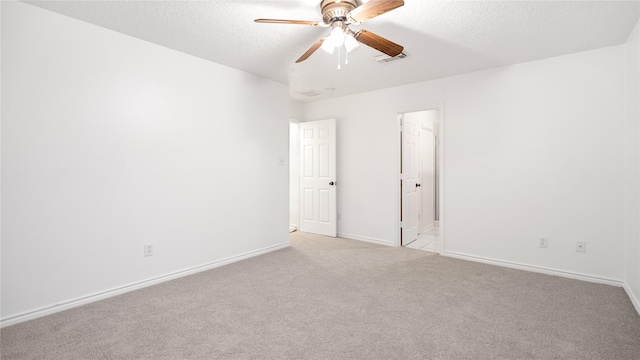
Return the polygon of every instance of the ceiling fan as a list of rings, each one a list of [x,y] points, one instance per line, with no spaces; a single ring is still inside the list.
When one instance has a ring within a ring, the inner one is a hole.
[[[319,47],[332,54],[336,48],[341,49],[343,45],[348,53],[361,43],[388,55],[394,57],[402,53],[404,47],[366,30],[352,31],[348,25],[359,24],[404,5],[404,0],[372,0],[365,2],[358,0],[321,0],[320,7],[323,21],[284,20],[270,19],[256,19],[255,22],[260,23],[287,24],[305,25],[317,27],[332,27],[331,34],[320,39],[295,62],[299,63],[309,58]]]

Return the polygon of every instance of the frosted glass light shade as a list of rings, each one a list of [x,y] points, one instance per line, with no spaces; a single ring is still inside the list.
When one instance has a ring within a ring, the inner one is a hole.
[[[327,40],[331,42],[334,46],[334,47],[338,47],[343,45],[345,40],[345,36],[344,31],[341,27],[335,27],[332,31],[328,39]]]
[[[321,46],[321,49],[330,54],[333,54],[335,47],[334,45],[330,43],[329,39],[326,39]]]
[[[359,46],[359,44],[357,40],[350,34],[344,37],[344,44],[347,51],[348,52],[350,52]]]

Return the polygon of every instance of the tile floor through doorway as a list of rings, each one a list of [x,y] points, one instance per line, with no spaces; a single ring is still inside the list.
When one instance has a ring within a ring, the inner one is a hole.
[[[408,248],[426,251],[437,252],[439,251],[439,228],[433,228],[418,235],[418,238],[412,242],[403,246]]]

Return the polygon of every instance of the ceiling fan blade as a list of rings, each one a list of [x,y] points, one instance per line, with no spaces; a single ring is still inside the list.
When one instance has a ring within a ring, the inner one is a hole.
[[[371,47],[392,57],[394,57],[402,53],[404,47],[384,38],[375,34],[365,30],[359,30],[354,36],[357,41],[361,43]]]
[[[322,25],[318,22],[314,21],[292,20],[267,19],[255,19],[254,21],[257,23],[262,23],[283,24],[305,25],[313,26],[318,26]]]
[[[354,20],[356,22],[361,23],[383,14],[404,5],[404,0],[372,0],[366,3],[365,3],[351,11],[348,15],[350,19]]]
[[[321,47],[323,43],[326,39],[326,37],[325,37],[321,39],[320,39],[295,62],[299,63],[305,60],[311,56],[317,49]]]

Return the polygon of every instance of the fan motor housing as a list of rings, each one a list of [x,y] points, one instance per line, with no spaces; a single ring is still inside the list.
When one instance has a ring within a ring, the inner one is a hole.
[[[347,14],[358,6],[357,0],[323,0],[320,5],[323,17],[323,21],[327,24],[331,24],[333,21],[333,19],[340,18],[346,18]]]

